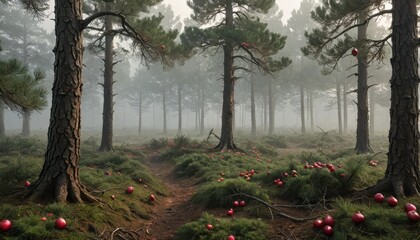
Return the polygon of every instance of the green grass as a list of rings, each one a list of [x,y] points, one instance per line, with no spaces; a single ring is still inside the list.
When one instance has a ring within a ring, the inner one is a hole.
[[[233,235],[236,240],[264,240],[268,239],[266,235],[267,228],[268,228],[266,224],[260,220],[247,219],[243,218],[228,219],[224,218],[217,218],[214,216],[207,213],[204,213],[202,217],[196,221],[188,223],[177,230],[174,240],[220,240],[227,239],[228,235]],[[211,224],[214,227],[211,231],[206,228],[207,224]]]

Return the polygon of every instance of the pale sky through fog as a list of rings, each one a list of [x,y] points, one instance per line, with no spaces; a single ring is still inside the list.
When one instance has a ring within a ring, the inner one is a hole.
[[[164,4],[165,3],[172,5],[172,7],[175,13],[175,15],[181,15],[181,19],[187,17],[192,13],[191,9],[187,6],[186,2],[188,2],[185,0],[164,0]],[[284,16],[285,19],[289,18],[290,14],[293,9],[299,8],[299,7],[301,0],[276,0],[277,4],[283,12]]]

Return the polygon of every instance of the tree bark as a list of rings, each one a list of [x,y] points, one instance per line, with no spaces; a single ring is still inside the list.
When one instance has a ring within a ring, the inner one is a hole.
[[[1,102],[0,100],[0,137],[4,137],[6,136],[5,131],[5,119],[4,117],[5,105],[2,100]]]
[[[272,135],[274,134],[275,122],[274,124],[275,114],[275,108],[273,92],[273,85],[271,79],[270,82],[268,86],[268,114],[269,118],[268,125],[268,135]]]
[[[263,120],[264,133],[267,133],[268,129],[268,108],[269,102],[268,104],[268,99],[267,95],[264,94],[263,97],[263,116],[262,120]]]
[[[31,111],[28,111],[23,114],[22,127],[22,133],[21,131],[22,137],[29,137],[30,135],[30,121]]]
[[[205,98],[204,85],[204,81],[202,81],[201,88],[201,99],[200,104],[201,102],[200,115],[200,134],[201,136],[204,135],[204,130],[205,124],[204,120],[205,114]]]
[[[342,120],[341,97],[341,87],[339,82],[337,79],[336,84],[336,94],[337,104],[338,122],[338,131],[341,136],[343,132],[342,127]]]
[[[343,81],[343,133],[347,133],[348,125],[348,109],[347,92],[347,82],[345,81]]]
[[[372,136],[374,135],[375,123],[375,94],[374,87],[372,87],[370,88],[369,101],[370,105],[369,103],[370,112],[369,117],[370,115],[369,123],[370,127],[369,128],[370,132],[370,136]]]
[[[165,81],[162,91],[162,103],[163,119],[163,135],[166,135],[167,133],[167,117],[166,100],[166,83]]]
[[[367,55],[368,49],[364,45],[359,49],[359,53],[357,57],[358,61],[358,72],[357,95],[357,117],[356,142],[355,151],[359,153],[365,153],[373,151],[370,146],[369,134],[368,109],[368,95],[367,72]],[[358,40],[362,42],[366,40],[367,24],[365,24],[358,27]],[[359,22],[365,22],[367,14],[364,12],[359,15]]]
[[[182,134],[182,89],[181,84],[178,84],[177,90],[178,104],[178,130],[177,134]]]
[[[255,100],[255,80],[253,76],[252,72],[250,73],[251,91],[251,128],[251,134],[252,136],[256,136],[256,117]]]
[[[141,133],[142,127],[142,114],[143,108],[142,110],[143,105],[142,98],[143,98],[142,94],[142,90],[140,87],[138,91],[139,100],[139,104],[138,109],[139,109],[138,114],[138,135],[142,134]]]
[[[38,179],[27,189],[27,194],[30,199],[47,201],[54,200],[60,202],[76,202],[93,201],[96,199],[90,195],[79,179],[80,141],[81,140],[80,133],[81,113],[80,108],[82,92],[82,74],[83,44],[82,31],[79,20],[82,19],[82,2],[79,0],[55,0],[55,23],[56,45],[54,49],[55,56],[54,71],[54,81],[52,91],[52,101],[50,123],[48,130],[48,141],[44,164]]]
[[[305,98],[304,89],[303,85],[300,85],[300,106],[301,124],[301,133],[304,134],[306,133],[305,120],[305,104],[304,102]]]
[[[392,67],[391,90],[390,127],[389,136],[389,146],[387,167],[384,178],[373,188],[373,191],[387,189],[392,189],[394,193],[398,196],[420,195],[419,143],[418,116],[419,116],[418,99],[418,85],[419,81],[418,70],[418,39],[416,0],[411,0],[403,1],[393,0],[392,25],[392,54],[391,63]]]
[[[314,132],[314,115],[313,108],[314,110],[313,101],[314,101],[313,98],[313,90],[314,89],[310,90],[309,99],[310,99],[309,104],[310,113],[309,111],[310,116],[311,132]]]
[[[104,82],[103,86],[104,94],[103,116],[102,133],[101,144],[98,151],[106,152],[113,151],[113,104],[114,106],[113,97],[114,96],[113,89],[113,77],[114,73],[113,68],[113,43],[114,35],[110,33],[113,29],[112,16],[105,16],[105,29],[106,33],[105,40],[105,63]],[[106,11],[111,11],[113,2],[106,2]]]
[[[224,72],[223,79],[224,83],[223,92],[222,122],[221,133],[219,144],[214,148],[222,150],[225,149],[230,149],[234,150],[238,148],[234,145],[233,132],[234,91],[235,80],[233,68],[234,61],[233,56],[233,43],[231,39],[225,39],[226,41],[223,47],[224,53]],[[229,29],[233,29],[233,9],[232,2],[228,0],[225,6],[226,11],[225,14],[226,27]]]

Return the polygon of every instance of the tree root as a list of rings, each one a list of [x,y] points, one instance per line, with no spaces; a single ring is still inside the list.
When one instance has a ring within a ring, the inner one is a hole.
[[[300,218],[291,216],[285,213],[281,210],[273,205],[272,205],[261,199],[247,194],[241,193],[237,193],[230,196],[243,196],[247,198],[252,199],[264,205],[269,208],[270,211],[274,210],[274,211],[278,213],[276,214],[281,216],[292,220],[297,222],[301,222],[314,219],[317,217],[312,217]]]

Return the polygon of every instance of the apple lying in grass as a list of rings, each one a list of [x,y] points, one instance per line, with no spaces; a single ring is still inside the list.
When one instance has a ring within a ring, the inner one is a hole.
[[[9,231],[12,227],[12,222],[10,220],[6,219],[5,219],[1,221],[0,222],[0,232],[5,232]]]
[[[420,220],[420,215],[414,210],[410,210],[412,211],[409,211],[406,213],[409,220],[414,221],[412,222],[416,222]]]
[[[246,204],[247,203],[243,200],[239,202],[239,205],[242,207],[244,207]]]
[[[323,228],[323,231],[326,236],[332,236],[333,234],[333,228],[331,226],[327,225],[326,224]]]
[[[235,240],[235,237],[233,235],[229,235],[227,239],[228,240]]]
[[[382,203],[383,202],[385,198],[383,194],[379,193],[376,193],[374,196],[375,202],[380,203]]]
[[[55,228],[59,229],[60,230],[65,229],[67,225],[66,220],[63,218],[58,218],[57,220],[56,218],[55,224]]]
[[[359,224],[365,221],[365,218],[363,214],[359,211],[359,212],[358,212],[354,214],[353,213],[352,220],[355,224]]]
[[[43,221],[47,221],[47,218],[45,217],[41,217],[40,220]]]
[[[28,181],[25,181],[24,186],[26,187],[28,187],[32,184]]]
[[[127,186],[126,193],[128,194],[132,194],[134,191],[134,187],[130,186],[128,188]]]
[[[406,203],[404,208],[406,212],[412,211],[416,211],[417,210],[415,205],[411,203]]]
[[[151,195],[150,193],[149,200],[153,202],[154,200],[155,202],[155,197],[152,193]]]
[[[207,224],[206,227],[208,230],[213,230],[214,228],[212,224]]]
[[[326,215],[323,220],[324,224],[327,225],[331,226],[332,227],[334,226],[335,222],[334,218],[330,215]]]
[[[238,201],[234,201],[233,204],[234,207],[238,207],[239,206],[239,202]]]
[[[397,206],[398,202],[398,201],[395,197],[391,196],[387,198],[387,203],[390,207],[394,207]]]
[[[324,223],[322,219],[317,219],[313,221],[313,227],[315,228],[322,229],[324,227]]]
[[[227,216],[233,216],[234,212],[233,209],[229,209],[227,212]]]

